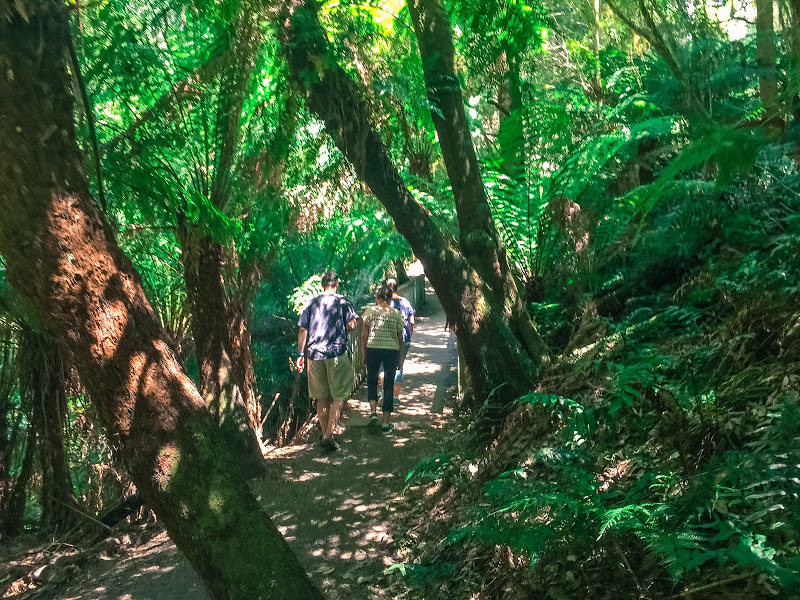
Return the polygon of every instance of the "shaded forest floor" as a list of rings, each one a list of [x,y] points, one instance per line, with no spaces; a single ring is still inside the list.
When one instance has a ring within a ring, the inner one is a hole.
[[[441,442],[456,392],[457,379],[455,337],[445,330],[444,312],[429,287],[426,304],[419,312],[413,343],[405,364],[405,381],[400,404],[394,415],[395,430],[389,436],[366,424],[369,414],[365,385],[360,386],[347,406],[338,438],[342,449],[330,455],[310,443],[278,449],[269,457],[267,476],[252,482],[253,490],[307,570],[329,599],[346,598],[350,600],[391,597],[384,569],[403,560],[403,550],[394,539],[393,513],[403,509],[405,476],[420,459],[434,452]],[[207,599],[199,579],[165,533],[151,526],[122,532],[77,563],[61,569],[56,564],[38,576],[44,585],[31,586],[31,570],[50,561],[57,552],[71,552],[56,544],[5,555],[0,569],[1,578],[15,568],[21,577],[0,598],[41,598],[71,600],[171,600],[177,598]]]

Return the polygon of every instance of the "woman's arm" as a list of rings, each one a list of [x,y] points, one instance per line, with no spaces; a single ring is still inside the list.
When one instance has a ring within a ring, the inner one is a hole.
[[[367,344],[369,333],[369,317],[365,315],[362,320],[362,326],[360,334],[360,346],[362,362],[363,364],[366,360],[366,352]]]
[[[403,339],[404,323],[402,317],[398,311],[397,318],[398,326],[397,330],[398,344],[398,350],[402,349],[403,345]]]

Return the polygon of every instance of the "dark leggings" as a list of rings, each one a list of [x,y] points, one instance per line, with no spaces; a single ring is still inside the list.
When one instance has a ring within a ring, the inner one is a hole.
[[[393,350],[371,348],[367,347],[366,352],[367,384],[367,397],[369,402],[373,401],[377,402],[378,396],[377,389],[381,364],[383,364],[384,373],[383,394],[383,403],[382,410],[389,413],[393,411],[393,396],[394,380],[399,358],[399,350]]]

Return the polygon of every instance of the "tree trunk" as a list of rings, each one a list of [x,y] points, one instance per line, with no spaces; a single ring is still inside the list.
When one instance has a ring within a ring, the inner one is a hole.
[[[27,487],[34,470],[34,462],[36,447],[36,435],[29,426],[23,441],[25,448],[18,476],[13,480],[4,513],[2,525],[5,534],[12,537],[20,534],[23,530],[25,509],[27,496]]]
[[[435,289],[450,322],[454,325],[474,382],[476,399],[481,402],[494,393],[499,418],[515,398],[531,389],[537,379],[542,345],[529,354],[517,335],[520,323],[526,323],[521,314],[521,303],[506,269],[504,252],[492,234],[494,230],[487,204],[474,206],[459,193],[459,219],[462,224],[461,246],[466,248],[464,255],[435,225],[426,210],[413,199],[370,120],[368,111],[353,82],[328,51],[326,38],[317,16],[318,4],[313,0],[301,0],[293,4],[285,4],[277,20],[282,26],[281,39],[295,84],[304,91],[309,109],[324,120],[327,131],[364,181],[393,218],[398,230],[408,241]],[[537,345],[538,337],[528,316],[527,322],[528,347]],[[453,187],[463,186],[463,178],[454,175]],[[476,165],[473,160],[461,165],[472,170]],[[498,289],[493,289],[485,279],[497,285]],[[477,177],[473,169],[467,179]]]
[[[595,99],[599,104],[603,104],[603,93],[601,73],[600,46],[600,0],[591,0],[593,17],[592,24],[593,54],[595,65],[594,65],[592,85]]]
[[[395,269],[397,284],[401,285],[408,281],[409,277],[407,273],[403,259],[394,259],[393,264]]]
[[[502,127],[503,121],[511,114],[511,96],[509,76],[509,68],[507,54],[504,50],[498,57],[495,64],[498,74],[497,98],[496,103],[498,123]]]
[[[502,313],[502,318],[510,327],[514,336],[531,359],[517,365],[522,370],[530,370],[535,380],[545,355],[546,349],[520,296],[518,285],[509,267],[505,250],[495,226],[479,167],[465,113],[463,96],[455,66],[455,52],[448,15],[441,0],[406,0],[418,40],[429,101],[440,109],[431,114],[438,135],[456,206],[459,224],[459,245],[467,260],[494,294],[493,307]],[[512,114],[521,112],[518,57],[508,55]],[[522,149],[517,145],[516,155],[522,160]]]
[[[800,80],[800,0],[791,0],[790,4],[789,19],[790,24],[787,30],[786,40],[788,51],[789,65],[787,70],[789,73],[789,80],[787,83],[787,89],[796,90],[800,89],[798,85],[798,80]],[[793,92],[789,102],[789,111],[791,115],[792,129],[796,130],[800,125],[800,94]],[[800,164],[800,159],[797,148],[799,144],[795,143],[795,149],[794,154],[796,163]]]
[[[17,387],[15,341],[11,333],[10,329],[4,328],[0,340],[0,515],[5,515],[8,510],[9,499],[13,489],[13,482],[11,476],[11,466],[15,443],[20,426],[21,419],[14,418],[14,404],[12,400]],[[4,518],[0,516],[0,531],[4,530]]]
[[[763,106],[770,112],[776,109],[777,87],[776,49],[774,27],[774,9],[773,0],[756,0],[757,15],[756,20],[756,62],[759,73],[759,95]]]
[[[179,222],[178,237],[181,247],[188,306],[191,311],[191,326],[199,372],[199,391],[219,428],[221,433],[248,465],[256,469],[263,458],[261,449],[260,416],[255,395],[253,370],[251,353],[243,351],[245,343],[249,346],[249,332],[241,327],[241,319],[237,319],[227,292],[223,274],[224,252],[222,245],[207,236],[199,237],[183,223]]]
[[[187,224],[185,217],[179,216],[178,237],[181,245],[188,304],[191,310],[191,326],[200,375],[199,391],[215,418],[225,438],[238,448],[247,463],[257,468],[262,459],[261,421],[260,408],[255,391],[255,383],[246,310],[230,295],[231,285],[226,285],[225,261],[233,259],[235,253],[230,242],[225,246],[211,237],[198,226]],[[213,178],[208,194],[210,202],[221,211],[225,210],[230,200],[234,163],[240,143],[240,120],[253,66],[253,46],[260,38],[253,26],[252,15],[237,13],[227,30],[229,49],[220,65],[218,100],[214,129],[218,141],[211,157],[214,163]],[[236,277],[233,273],[227,272],[228,277]]]
[[[3,0],[0,27],[0,56],[4,73],[0,80],[0,251],[7,261],[8,278],[34,310],[41,323],[67,342],[73,361],[113,443],[119,447],[138,490],[202,578],[212,598],[228,600],[322,598],[248,488],[230,452],[221,441],[201,397],[180,364],[145,297],[140,278],[119,247],[90,194],[75,136],[71,84],[64,58],[69,36],[66,7],[54,2]]]
[[[519,57],[508,51],[503,51],[496,62],[498,68],[500,83],[498,87],[497,103],[499,124],[498,131],[498,140],[503,167],[508,174],[515,179],[522,179],[524,175],[525,156],[524,151],[523,110]]]
[[[42,507],[40,526],[46,532],[68,529],[75,523],[78,503],[74,493],[64,443],[64,429],[67,411],[66,379],[67,373],[65,350],[59,342],[34,331],[30,326],[24,326],[21,331],[19,355],[20,367],[20,394],[27,397],[32,408],[33,428],[38,440],[39,461],[42,473],[42,485],[40,502]]]

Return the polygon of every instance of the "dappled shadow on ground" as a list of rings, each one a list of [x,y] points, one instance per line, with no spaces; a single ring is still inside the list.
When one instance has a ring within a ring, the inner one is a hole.
[[[161,532],[142,546],[132,548],[129,556],[101,556],[101,563],[90,566],[82,581],[75,581],[73,585],[56,591],[52,589],[41,590],[47,595],[35,594],[27,597],[69,600],[172,600],[179,598],[190,598],[200,600],[207,598],[205,589],[199,578],[165,533]],[[94,586],[87,586],[86,581],[96,582]]]
[[[444,329],[445,319],[437,300],[428,289],[428,305],[421,311],[405,366],[405,381],[400,406],[392,417],[397,428],[389,436],[367,425],[369,412],[365,387],[358,388],[347,409],[338,438],[342,450],[328,455],[312,444],[288,447],[273,452],[268,463],[268,475],[252,482],[253,491],[315,582],[323,589],[327,600],[391,597],[383,570],[404,557],[392,538],[392,515],[400,506],[406,474],[421,458],[434,452],[441,442],[449,410],[444,408],[446,396],[454,394],[456,383],[456,354],[454,337]],[[21,594],[13,599],[41,598],[67,600],[172,600],[180,598],[209,599],[201,581],[164,532],[120,554],[95,561],[53,595],[53,588]]]
[[[439,433],[449,415],[449,410],[431,411],[437,397],[455,392],[455,344],[450,332],[444,330],[445,321],[435,296],[421,313],[406,362],[400,406],[392,417],[396,430],[390,435],[383,435],[378,427],[368,427],[369,408],[364,387],[360,388],[350,402],[338,438],[342,450],[328,455],[311,444],[275,451],[270,462],[271,476],[253,483],[255,492],[312,577],[325,591],[326,597],[354,599],[388,597],[383,571],[403,558],[392,537],[392,513],[397,510],[407,474],[419,459],[435,451],[441,440]]]

